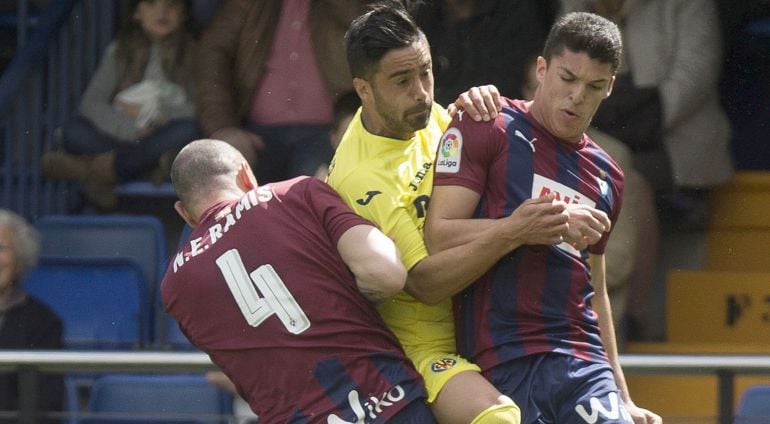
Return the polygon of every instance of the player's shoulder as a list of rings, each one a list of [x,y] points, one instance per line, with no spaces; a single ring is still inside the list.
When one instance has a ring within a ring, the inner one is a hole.
[[[439,104],[434,102],[432,106],[431,113],[431,121],[438,125],[442,131],[447,128],[452,119],[445,107]]]

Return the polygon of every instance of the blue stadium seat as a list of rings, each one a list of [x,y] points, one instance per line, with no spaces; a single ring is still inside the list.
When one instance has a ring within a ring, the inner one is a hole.
[[[146,215],[47,215],[39,218],[35,223],[35,227],[40,231],[42,239],[41,255],[53,256],[93,258],[108,257],[123,257],[131,259],[141,266],[147,287],[146,303],[149,307],[151,320],[148,330],[154,339],[154,313],[158,286],[168,264],[168,248],[164,225],[157,217]]]
[[[165,424],[178,423],[226,423],[232,414],[232,395],[207,382],[202,374],[142,375],[116,374],[107,374],[97,379],[92,387],[87,411],[94,416],[79,419],[79,424],[112,423],[161,423]]]
[[[149,345],[151,320],[146,284],[141,269],[131,260],[124,258],[90,258],[42,257],[38,266],[27,273],[21,285],[24,289],[51,307],[63,319],[65,347],[69,349],[125,349],[140,348]]]
[[[165,230],[162,222],[156,217],[148,215],[47,215],[39,218],[35,223],[35,227],[40,231],[42,238],[42,255],[53,256],[92,257],[130,257],[139,264],[151,289],[158,283],[164,274],[168,259]]]
[[[735,419],[734,424],[757,424],[770,422],[770,386],[761,385],[751,387],[746,390],[742,396],[740,401]]]
[[[158,345],[161,349],[172,350],[197,350],[186,337],[179,328],[179,327],[175,319],[162,310],[156,313],[156,315],[160,320],[160,324],[161,328],[155,329],[160,336],[158,341]]]
[[[176,321],[169,314],[164,311],[162,301],[158,295],[156,306],[155,316],[156,322],[155,332],[157,344],[160,349],[169,350],[195,350],[195,348],[181,331]],[[184,241],[190,236],[192,229],[189,225],[185,224],[182,229],[177,246],[177,250],[180,250]]]

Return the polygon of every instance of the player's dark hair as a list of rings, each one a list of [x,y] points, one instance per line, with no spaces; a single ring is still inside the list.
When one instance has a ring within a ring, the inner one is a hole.
[[[576,53],[586,52],[592,59],[611,64],[613,73],[619,68],[622,51],[622,42],[620,32],[616,24],[607,19],[595,14],[583,12],[576,12],[567,14],[561,18],[551,27],[543,52],[543,57],[549,62],[552,57],[559,55],[566,49]]]
[[[426,38],[406,9],[399,1],[383,1],[370,6],[370,10],[364,14],[354,19],[345,36],[347,47],[347,58],[352,77],[367,79],[375,72],[381,58],[391,50],[407,47],[420,40],[427,42]]]

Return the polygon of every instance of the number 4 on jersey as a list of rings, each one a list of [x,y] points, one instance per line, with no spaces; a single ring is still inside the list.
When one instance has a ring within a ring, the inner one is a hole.
[[[277,316],[289,332],[293,334],[299,334],[310,328],[310,321],[289,291],[280,277],[270,264],[262,265],[249,275],[237,249],[231,249],[219,257],[216,261],[236,302],[249,325],[256,327],[273,314]]]

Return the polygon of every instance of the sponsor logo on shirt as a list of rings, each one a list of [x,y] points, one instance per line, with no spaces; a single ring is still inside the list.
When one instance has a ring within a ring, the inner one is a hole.
[[[583,204],[591,207],[595,207],[595,202],[577,191],[561,183],[538,174],[534,174],[533,178],[532,193],[532,198],[537,198],[554,193],[557,201],[563,201],[568,204]],[[556,247],[570,254],[580,257],[580,252],[568,243],[564,242],[556,246]]]
[[[417,171],[409,185],[412,191],[417,191],[421,183],[430,170],[433,162],[425,162],[419,170]]]
[[[454,358],[446,357],[434,361],[431,365],[431,370],[437,373],[442,372],[448,370],[452,368],[456,365],[456,361]]]
[[[601,170],[598,176],[596,177],[597,181],[600,191],[601,195],[606,198],[608,195],[609,190],[609,186],[606,180],[607,176],[605,171]]]
[[[367,399],[361,402],[359,394],[356,390],[351,390],[348,395],[348,401],[350,406],[356,417],[356,421],[347,421],[334,414],[327,416],[327,424],[362,424],[371,420],[375,420],[386,409],[405,399],[406,395],[405,391],[399,384],[387,391],[382,393],[379,397],[371,396]]]
[[[534,143],[534,142],[538,140],[536,138],[528,139],[522,132],[517,129],[516,129],[514,133],[515,136],[527,143],[533,152],[535,152],[536,151]]]
[[[459,170],[461,161],[462,143],[462,133],[455,127],[453,127],[448,129],[442,137],[439,147],[439,151],[436,166],[436,172],[453,173],[457,173]]]
[[[371,190],[373,191],[368,191],[366,192],[366,196],[363,198],[355,200],[357,204],[364,206],[368,205],[375,196],[381,194],[381,191],[375,190]]]

